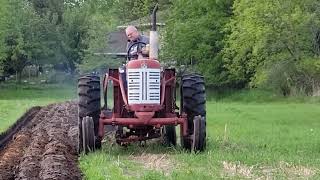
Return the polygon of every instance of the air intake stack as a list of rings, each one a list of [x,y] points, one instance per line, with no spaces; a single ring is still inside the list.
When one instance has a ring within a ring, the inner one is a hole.
[[[152,27],[150,33],[150,50],[149,55],[150,59],[158,60],[159,41],[159,36],[158,36],[156,20],[156,14],[158,9],[158,5],[157,3],[153,10],[152,17]]]

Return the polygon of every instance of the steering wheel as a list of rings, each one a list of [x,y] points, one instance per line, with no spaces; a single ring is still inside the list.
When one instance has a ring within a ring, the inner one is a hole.
[[[139,41],[137,42],[135,42],[128,48],[127,53],[127,59],[128,61],[132,59],[131,58],[137,55],[138,55],[138,53],[141,53],[141,48],[140,44],[146,46],[147,44],[143,42]],[[135,55],[130,54],[131,50],[134,46],[136,46],[137,45],[137,54]]]

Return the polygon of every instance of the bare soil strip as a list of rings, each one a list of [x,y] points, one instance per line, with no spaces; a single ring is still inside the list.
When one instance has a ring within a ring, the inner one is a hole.
[[[33,107],[26,112],[22,117],[17,120],[15,124],[11,126],[8,130],[0,134],[0,150],[2,150],[11,140],[12,139],[14,134],[15,134],[24,126],[30,121],[32,120],[34,116],[38,113],[41,108],[41,107],[36,106],[38,107]]]
[[[12,137],[14,137],[0,153],[0,179],[81,179],[81,173],[77,165],[78,154],[76,149],[77,145],[77,136],[78,132],[77,125],[77,106],[76,102],[67,102],[60,104],[53,104],[43,108],[30,120]]]

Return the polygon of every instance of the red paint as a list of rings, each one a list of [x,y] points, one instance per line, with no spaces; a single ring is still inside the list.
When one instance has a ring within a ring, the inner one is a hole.
[[[113,80],[113,86],[114,106],[112,116],[107,117],[102,113],[100,114],[99,127],[99,136],[103,137],[105,132],[104,127],[106,125],[119,125],[131,128],[144,127],[152,126],[158,129],[166,125],[180,125],[180,131],[182,136],[188,136],[187,128],[188,124],[187,117],[185,114],[179,114],[175,112],[176,108],[175,107],[175,70],[171,69],[167,69],[161,72],[161,104],[138,104],[128,105],[127,100],[127,96],[124,88],[122,79],[118,69],[109,69],[109,73],[105,75],[104,85],[103,85],[105,92],[107,89],[108,80]],[[127,69],[134,68],[140,68],[143,66],[150,68],[160,68],[160,63],[155,60],[141,59],[143,60],[133,60],[128,63]],[[133,137],[122,138],[123,142],[129,142],[150,139],[154,137],[137,136],[139,137],[131,136]]]
[[[168,125],[179,125],[179,124],[185,127],[187,126],[186,119],[181,117],[177,117],[173,118],[152,118],[148,120],[144,119],[134,118],[112,118],[108,119],[100,118],[100,123],[103,123],[100,125],[116,125],[135,126],[145,126],[146,124],[149,125],[156,126],[161,125],[159,126]],[[186,130],[185,131],[183,127],[183,131],[185,135],[187,135]]]
[[[132,104],[134,105],[129,105],[129,110],[132,111],[140,111],[140,112],[144,111],[148,112],[153,111],[158,111],[162,109],[164,107],[158,104]]]
[[[151,112],[135,112],[135,116],[140,120],[144,121],[146,125],[147,123],[148,125],[149,120],[152,119],[153,115],[154,117],[155,111]]]
[[[141,59],[137,60],[133,60],[129,61],[127,65],[127,69],[135,69],[140,68],[144,66],[148,68],[160,69],[161,67],[159,62],[155,60],[145,59]]]

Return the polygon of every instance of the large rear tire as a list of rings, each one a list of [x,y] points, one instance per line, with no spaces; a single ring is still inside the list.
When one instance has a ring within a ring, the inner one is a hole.
[[[80,78],[79,77],[78,84],[78,94],[79,100],[78,113],[79,138],[78,149],[79,153],[85,150],[83,148],[82,122],[83,119],[88,116],[92,118],[96,148],[101,148],[101,138],[98,138],[99,121],[101,104],[100,99],[101,99],[100,90],[100,80],[99,76],[93,75],[87,75]]]
[[[189,75],[184,75],[182,78],[180,90],[181,96],[180,105],[181,113],[186,113],[188,122],[188,136],[181,136],[181,143],[182,147],[188,150],[199,151],[203,151],[206,146],[206,104],[205,85],[203,76],[196,74],[191,74]]]

